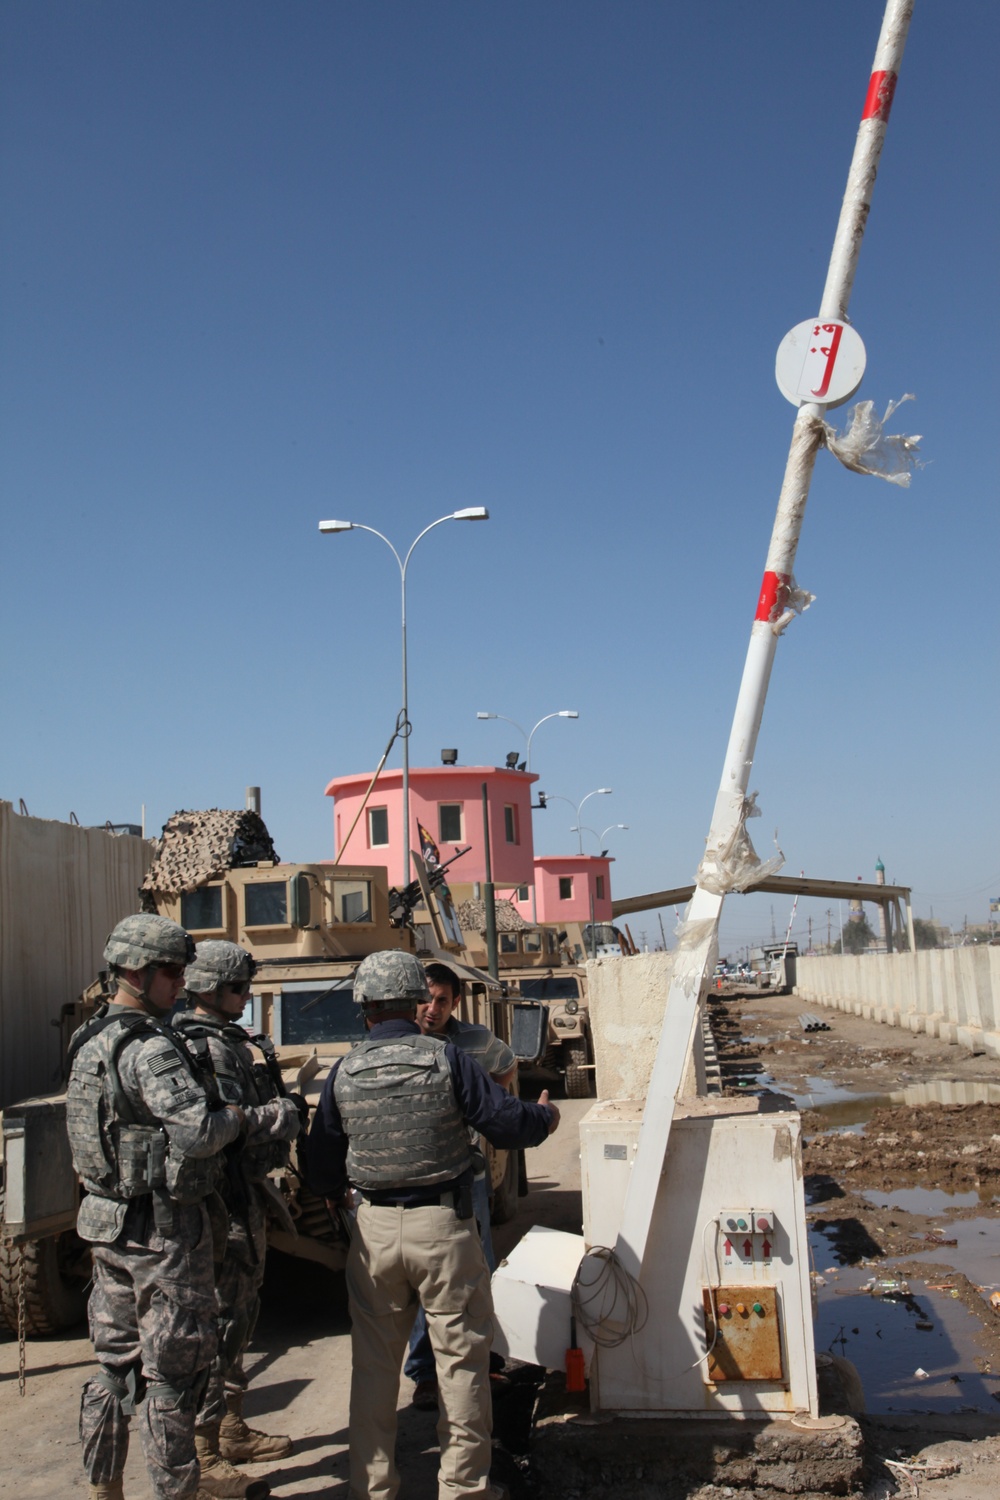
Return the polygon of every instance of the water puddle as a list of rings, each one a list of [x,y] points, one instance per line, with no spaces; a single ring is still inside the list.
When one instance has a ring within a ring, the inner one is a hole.
[[[816,1076],[806,1078],[806,1089],[798,1092],[787,1091],[800,1110],[813,1110],[821,1117],[824,1131],[856,1131],[866,1124],[876,1108],[902,1105],[919,1108],[931,1103],[950,1104],[1000,1103],[1000,1084],[957,1080],[939,1080],[913,1085],[890,1092],[866,1093],[839,1086],[824,1077]]]
[[[848,1359],[857,1368],[863,1384],[867,1411],[875,1413],[924,1411],[928,1412],[995,1411],[1000,1395],[1000,1375],[984,1374],[976,1364],[983,1359],[975,1338],[981,1325],[962,1303],[945,1292],[930,1292],[920,1283],[911,1283],[909,1290],[892,1290],[891,1270],[881,1267],[846,1267],[829,1276],[826,1285],[818,1287],[816,1348]],[[890,1290],[876,1297],[862,1289],[872,1276],[888,1279]]]
[[[897,1209],[914,1214],[929,1215],[942,1215],[952,1210],[976,1207],[983,1201],[977,1191],[951,1194],[939,1189],[913,1187],[889,1192],[865,1191],[861,1196],[875,1207]],[[955,1226],[948,1226],[950,1235]]]
[[[940,1245],[928,1244],[925,1249],[915,1249],[912,1259],[930,1256],[935,1262],[945,1264],[963,1272],[973,1283],[981,1287],[987,1299],[991,1292],[1000,1288],[1000,1220],[979,1218],[948,1223],[946,1232],[947,1238],[956,1240],[956,1245]]]

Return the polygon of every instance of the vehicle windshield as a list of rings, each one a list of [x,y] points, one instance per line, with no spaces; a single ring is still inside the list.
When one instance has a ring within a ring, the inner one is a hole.
[[[520,997],[526,1000],[562,1000],[580,997],[578,980],[571,976],[552,975],[534,979],[525,979],[520,982]]]
[[[364,1038],[365,1030],[360,1008],[354,1002],[352,996],[353,979],[347,978],[322,985],[282,990],[280,1014],[280,1037],[276,1037],[282,1046],[342,1042],[354,1043]]]

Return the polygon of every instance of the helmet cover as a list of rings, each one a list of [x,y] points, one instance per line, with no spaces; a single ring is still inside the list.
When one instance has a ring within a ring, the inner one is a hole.
[[[233,942],[222,940],[206,940],[197,944],[193,960],[187,967],[184,978],[185,988],[191,993],[204,994],[214,991],[224,984],[238,984],[251,980],[256,972],[256,963],[247,951]]]
[[[140,913],[126,917],[116,925],[108,939],[103,954],[104,960],[114,968],[138,971],[155,964],[178,964],[185,967],[195,957],[195,946],[191,937],[181,926],[166,918],[153,914]]]
[[[395,1000],[416,1003],[430,999],[423,967],[413,955],[397,950],[382,950],[366,957],[359,966],[354,977],[353,997],[356,1004],[383,1003]]]

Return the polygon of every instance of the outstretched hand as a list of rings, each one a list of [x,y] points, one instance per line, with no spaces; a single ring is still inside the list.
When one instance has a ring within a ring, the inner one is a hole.
[[[546,1089],[539,1094],[538,1103],[543,1106],[547,1107],[550,1112],[550,1117],[548,1129],[548,1134],[551,1135],[558,1127],[560,1120],[560,1113],[558,1109],[554,1104],[550,1102],[549,1091]]]

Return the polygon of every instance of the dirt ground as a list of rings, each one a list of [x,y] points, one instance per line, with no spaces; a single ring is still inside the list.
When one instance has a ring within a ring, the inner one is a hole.
[[[956,1091],[935,1085],[947,1083],[1000,1085],[1000,1063],[985,1055],[831,1010],[811,1008],[831,1029],[805,1033],[798,1018],[804,1007],[794,996],[751,995],[711,1003],[726,1093],[736,1094],[760,1085],[796,1096],[803,1110],[807,1216],[822,1233],[831,1259],[814,1274],[838,1278],[840,1267],[864,1268],[899,1298],[924,1296],[930,1288],[960,1301],[978,1320],[972,1364],[981,1375],[1000,1373],[1000,1312],[990,1305],[991,1287],[1000,1285],[1000,1256],[996,1257],[995,1275],[979,1281],[961,1271],[962,1222],[1000,1218],[1000,1103],[900,1102],[880,1096],[915,1091],[947,1100]],[[1000,1414],[972,1413],[862,1417],[870,1459],[867,1496],[920,1494],[930,1500],[995,1500],[1000,1494]],[[886,1204],[882,1199],[908,1189],[936,1190],[971,1201],[930,1213]]]

